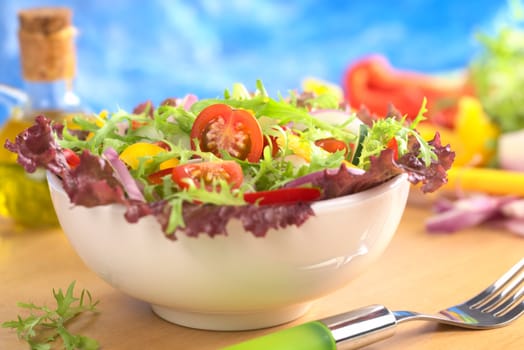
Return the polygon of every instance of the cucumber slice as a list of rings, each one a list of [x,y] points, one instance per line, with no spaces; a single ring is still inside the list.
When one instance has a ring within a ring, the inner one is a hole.
[[[362,123],[359,127],[359,133],[358,142],[356,146],[355,151],[351,160],[352,165],[358,165],[360,156],[361,156],[362,151],[363,147],[363,142],[366,137],[368,134],[368,126]]]

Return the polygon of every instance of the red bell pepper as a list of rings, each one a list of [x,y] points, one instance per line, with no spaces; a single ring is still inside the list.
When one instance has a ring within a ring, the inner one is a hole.
[[[407,116],[408,120],[414,119],[417,115],[424,98],[426,98],[428,111],[426,117],[435,124],[453,128],[457,102],[459,97],[465,95],[471,95],[471,89],[465,80],[461,81],[446,79],[417,72],[406,71],[393,68],[385,57],[378,55],[373,55],[361,59],[349,66],[343,78],[343,87],[345,97],[353,109],[360,109],[363,105],[373,114],[381,117],[386,115],[390,102],[402,114]]]
[[[293,187],[289,188],[282,188],[273,190],[254,192],[248,192],[244,194],[244,200],[249,203],[258,203],[259,205],[284,204],[293,204],[299,202],[310,202],[319,199],[321,195],[321,191],[317,188]]]
[[[75,152],[70,149],[65,148],[64,150],[63,148],[63,153],[66,159],[67,164],[72,168],[74,169],[75,168],[80,164],[80,157]]]

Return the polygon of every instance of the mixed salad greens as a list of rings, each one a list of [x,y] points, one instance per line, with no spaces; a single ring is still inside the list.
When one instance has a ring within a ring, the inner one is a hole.
[[[477,34],[477,39],[482,46],[480,54],[472,61],[469,68],[472,83],[476,94],[480,100],[486,112],[503,133],[524,129],[524,111],[522,107],[522,101],[524,97],[524,66],[523,62],[524,46],[524,5],[518,0],[513,0],[508,2],[510,9],[509,18],[491,34],[481,32]]]
[[[166,99],[156,109],[150,101],[141,104],[130,113],[120,109],[110,115],[106,112],[91,117],[77,116],[61,125],[39,115],[34,125],[19,135],[14,142],[6,140],[6,148],[18,154],[18,161],[29,173],[43,167],[61,179],[65,190],[73,204],[89,207],[118,203],[126,206],[126,220],[133,222],[151,214],[157,219],[167,236],[176,239],[175,232],[183,232],[190,236],[227,234],[226,225],[233,218],[241,221],[245,229],[257,236],[264,236],[269,229],[301,224],[314,214],[310,203],[363,191],[386,181],[402,173],[407,173],[412,184],[421,183],[423,192],[433,192],[446,182],[446,172],[452,165],[454,154],[450,147],[441,145],[438,133],[427,143],[415,129],[426,111],[424,100],[418,115],[409,122],[393,109],[380,118],[362,112],[353,112],[334,95],[290,92],[288,97],[271,98],[258,80],[255,92],[249,92],[243,84],[235,84],[231,92],[226,90],[223,98],[199,99],[193,95]]]

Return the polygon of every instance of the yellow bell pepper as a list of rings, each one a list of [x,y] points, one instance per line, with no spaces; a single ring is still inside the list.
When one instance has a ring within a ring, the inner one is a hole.
[[[420,124],[417,129],[425,140],[431,140],[437,130],[440,134],[442,144],[450,144],[452,149],[456,154],[454,166],[481,166],[487,164],[493,156],[495,151],[494,145],[499,134],[499,130],[489,119],[485,113],[479,100],[470,96],[464,96],[459,99],[455,127],[454,129],[439,128],[430,124]]]
[[[305,92],[310,92],[314,93],[318,95],[329,93],[337,96],[339,101],[343,101],[344,97],[343,96],[343,92],[340,86],[332,83],[315,78],[311,77],[306,77],[302,82],[302,90]]]
[[[127,147],[120,155],[120,159],[129,166],[133,169],[137,169],[139,165],[142,158],[156,155],[167,151],[165,149],[155,144],[144,142],[137,142]],[[176,166],[180,162],[174,158],[163,162],[159,165],[160,170],[170,168]],[[151,161],[150,159],[145,161],[147,162]]]
[[[85,115],[81,117],[85,118],[90,121],[94,121],[96,125],[100,128],[104,126],[106,120],[109,114],[107,110],[103,110],[99,113],[98,117],[96,117],[92,115]],[[74,117],[78,114],[69,114],[71,115],[67,115],[64,119],[66,127],[71,130],[81,130],[83,129],[79,125],[74,122]],[[87,135],[86,139],[88,140],[92,138],[93,137],[93,133],[91,132]]]
[[[98,117],[91,115],[84,115],[81,117],[86,118],[88,119],[86,120],[94,121],[95,123],[98,127],[102,127],[104,125],[109,113],[108,112],[107,110],[103,110],[99,113]],[[76,114],[70,114],[64,117],[64,119],[68,129],[75,130],[81,130],[82,128],[73,121],[74,117],[78,115]]]
[[[312,161],[311,160],[311,152],[312,154],[311,146],[308,142],[293,134],[288,133],[286,137],[282,136],[277,137],[277,143],[280,148],[286,148],[290,150],[295,154],[299,156],[308,162]]]
[[[459,189],[468,192],[479,192],[488,193],[496,195],[509,195],[524,196],[524,173],[520,172],[488,168],[452,167],[448,172],[448,183],[442,188],[453,191]]]

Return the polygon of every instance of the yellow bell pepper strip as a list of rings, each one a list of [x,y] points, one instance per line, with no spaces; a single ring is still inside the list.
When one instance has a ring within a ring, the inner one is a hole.
[[[524,196],[524,172],[511,171],[489,168],[478,168],[452,167],[448,172],[448,182],[442,189],[453,191],[480,192],[496,195],[507,195]]]
[[[84,115],[81,117],[95,123],[99,128],[103,127],[108,117],[109,113],[107,110],[101,110],[98,116],[94,115]],[[82,127],[76,123],[75,123],[74,119],[78,114],[68,114],[64,119],[64,125],[66,125],[67,129],[72,130],[82,130]],[[86,140],[90,140],[94,135],[92,131],[87,135]]]
[[[311,160],[311,152],[312,154],[311,146],[308,142],[302,139],[298,136],[293,134],[287,133],[286,137],[282,136],[277,137],[276,141],[279,147],[284,149],[286,148],[292,151],[294,154],[299,156],[308,162],[312,161]]]
[[[492,123],[485,113],[479,100],[470,96],[462,96],[458,102],[458,108],[456,118],[456,125],[454,129],[443,128],[427,123],[418,124],[417,129],[424,139],[430,140],[437,131],[440,133],[442,144],[450,144],[456,154],[454,166],[482,166],[487,164],[495,154],[495,146],[499,131],[496,125]]]
[[[97,126],[101,128],[105,123],[109,114],[107,110],[103,110],[97,115],[99,116],[91,115],[84,115],[83,118],[86,118],[91,121],[94,121]],[[78,115],[73,113],[66,116],[64,119],[68,129],[73,130],[80,130],[83,128],[82,127],[74,122],[74,117]]]
[[[326,94],[326,93],[335,95],[341,103],[345,99],[341,87],[336,84],[331,83],[317,78],[312,77],[308,77],[302,80],[302,87],[304,92],[310,92],[319,95]]]
[[[159,164],[159,169],[162,170],[171,168],[176,166],[179,164],[179,160],[175,158],[174,158],[167,160]]]
[[[141,142],[137,142],[127,147],[120,155],[120,159],[130,167],[133,169],[137,169],[140,163],[140,159],[149,156],[153,156],[167,151],[162,147],[153,143]],[[160,164],[159,169],[171,168],[177,165],[179,161],[173,158],[165,161]]]
[[[458,111],[455,130],[458,136],[468,151],[479,154],[483,160],[483,164],[487,163],[495,155],[495,143],[499,133],[499,129],[490,119],[484,111],[480,101],[473,97],[461,97],[458,106]]]

